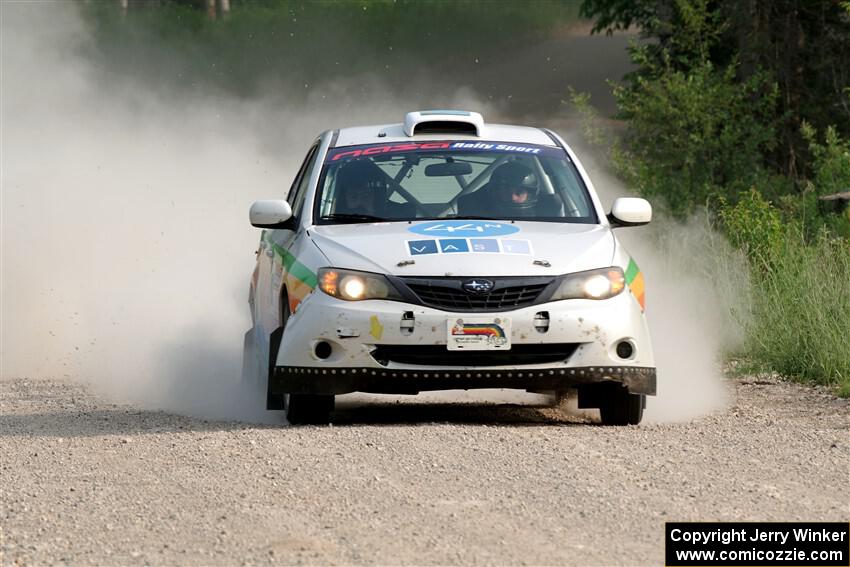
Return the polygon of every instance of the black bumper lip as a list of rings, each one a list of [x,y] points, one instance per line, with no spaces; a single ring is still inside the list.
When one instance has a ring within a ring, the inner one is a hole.
[[[461,389],[504,388],[538,390],[562,390],[582,385],[610,382],[622,384],[635,394],[656,395],[656,369],[651,367],[621,366],[570,367],[523,369],[491,369],[487,368],[473,369],[444,368],[426,369],[397,369],[389,368],[276,366],[271,374],[269,381],[269,392],[273,394],[293,393],[304,394],[342,394],[356,392],[399,394],[413,394],[423,391]]]

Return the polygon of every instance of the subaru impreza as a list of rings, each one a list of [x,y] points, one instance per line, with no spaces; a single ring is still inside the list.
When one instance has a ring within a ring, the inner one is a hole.
[[[652,213],[649,202],[636,198],[617,198],[606,213],[579,159],[559,135],[547,129],[486,123],[476,112],[438,110],[409,112],[402,123],[337,129],[321,133],[310,147],[285,199],[257,201],[250,208],[250,222],[262,230],[249,295],[253,325],[245,337],[245,371],[265,388],[267,409],[285,410],[290,423],[327,423],[332,416],[335,395],[354,392],[413,394],[428,390],[506,388],[563,395],[577,390],[579,408],[598,408],[602,424],[637,424],[642,418],[646,396],[656,393],[656,374],[645,316],[644,278],[636,262],[619,242],[614,229],[648,224]]]

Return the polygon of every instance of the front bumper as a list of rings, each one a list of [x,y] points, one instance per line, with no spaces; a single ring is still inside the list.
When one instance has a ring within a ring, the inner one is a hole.
[[[651,368],[627,366],[611,367],[582,367],[539,369],[453,369],[431,370],[356,368],[325,368],[284,366],[275,368],[270,380],[270,392],[274,394],[292,393],[315,394],[342,394],[356,392],[395,394],[414,394],[424,391],[460,389],[507,388],[540,391],[562,391],[580,386],[608,382],[620,383],[636,394],[654,395],[656,391],[656,369]]]
[[[316,291],[307,296],[288,320],[269,379],[269,391],[274,394],[286,393],[340,394],[358,391],[376,393],[416,393],[420,391],[453,389],[502,388],[563,391],[578,386],[609,382],[623,384],[631,393],[655,395],[656,375],[649,336],[644,316],[636,300],[628,291],[605,301],[579,300],[556,301],[494,314],[511,318],[511,351],[517,356],[505,356],[496,363],[469,365],[470,358],[449,355],[458,353],[443,350],[447,355],[434,357],[427,363],[412,362],[409,358],[388,359],[376,353],[408,348],[431,352],[446,346],[446,320],[477,314],[451,312],[399,302],[377,300],[345,302]],[[564,347],[564,355],[541,362],[532,358],[522,359],[521,353],[549,347]],[[616,345],[624,339],[633,345],[635,353],[626,360],[617,356]],[[547,313],[549,326],[543,333],[535,325],[535,317]],[[315,351],[318,343],[329,343],[332,354],[322,358]]]

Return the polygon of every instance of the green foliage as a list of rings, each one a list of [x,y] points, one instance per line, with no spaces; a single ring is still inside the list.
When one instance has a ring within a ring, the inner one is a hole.
[[[770,258],[772,270],[753,275],[752,314],[747,332],[747,356],[764,370],[772,370],[793,378],[837,387],[839,393],[850,395],[850,254],[850,240],[831,237],[824,231],[813,243],[808,243],[799,227],[791,226],[785,232],[781,247]]]
[[[850,191],[850,139],[843,141],[833,125],[826,128],[824,144],[819,143],[817,139],[817,132],[809,123],[804,122],[802,128],[802,135],[807,142],[813,158],[813,174],[811,182],[816,193],[822,195]]]
[[[645,40],[633,50],[638,69],[631,77],[632,82],[672,71],[690,72],[709,62],[720,72],[732,66],[741,85],[762,74],[772,77],[779,90],[769,122],[775,130],[776,143],[762,152],[760,164],[789,176],[797,183],[811,173],[807,141],[800,135],[802,122],[807,121],[822,131],[831,123],[843,137],[850,137],[850,98],[846,95],[850,80],[850,10],[846,1],[824,0],[755,0],[744,2],[735,0],[582,0],[581,15],[596,18],[595,31],[609,31],[636,25]]]
[[[594,32],[605,31],[609,34],[616,30],[624,30],[634,25],[644,30],[653,29],[658,21],[657,12],[658,4],[657,0],[583,0],[579,13],[584,17],[595,19]]]
[[[389,88],[400,88],[436,70],[444,81],[456,80],[460,86],[476,64],[475,57],[495,59],[544,36],[554,28],[577,19],[577,5],[553,0],[536,2],[531,7],[523,3],[468,0],[461,2],[397,0],[320,1],[286,0],[232,0],[229,16],[209,19],[202,0],[162,0],[158,2],[131,1],[130,8],[124,16],[117,2],[86,2],[80,7],[94,30],[97,56],[116,73],[124,71],[171,84],[175,81],[194,86],[212,86],[248,96],[264,89],[287,89],[289,95],[311,93],[316,86],[338,83],[340,79],[369,75],[381,78]]]
[[[813,127],[804,122],[802,136],[808,143],[813,165],[811,178],[805,181],[803,193],[783,196],[780,202],[786,218],[800,223],[807,238],[812,241],[823,230],[827,230],[830,234],[850,238],[850,209],[843,207],[843,201],[820,201],[818,197],[850,191],[850,141],[841,139],[836,130],[830,127],[826,130],[823,143],[819,143],[817,133]]]
[[[686,216],[705,203],[715,212],[730,243],[745,252],[750,265],[749,283],[750,313],[746,319],[746,358],[758,368],[802,380],[835,386],[840,394],[850,396],[850,238],[850,214],[825,213],[817,196],[850,190],[850,99],[846,91],[850,76],[850,15],[845,4],[819,0],[806,3],[784,0],[747,2],[692,0],[584,0],[582,14],[598,16],[597,28],[611,30],[637,24],[648,40],[630,50],[639,70],[614,91],[629,129],[624,144],[611,143],[611,156],[618,173],[644,196],[660,199],[679,217]],[[589,117],[586,98],[573,95],[573,101],[587,125]]]
[[[784,229],[780,211],[772,205],[753,187],[750,191],[746,192],[734,206],[721,206],[719,216],[731,244],[744,251],[751,263],[766,271],[770,271],[774,260],[780,251],[784,237]]]
[[[621,173],[643,196],[664,198],[675,215],[683,216],[719,197],[734,203],[740,193],[747,190],[763,175],[762,153],[771,147],[774,137],[774,123],[771,119],[777,98],[777,89],[765,75],[757,75],[742,83],[736,81],[734,66],[721,72],[708,61],[688,72],[667,69],[646,77],[639,77],[631,87],[616,87],[615,92],[623,118],[629,121],[627,148],[619,163]]]

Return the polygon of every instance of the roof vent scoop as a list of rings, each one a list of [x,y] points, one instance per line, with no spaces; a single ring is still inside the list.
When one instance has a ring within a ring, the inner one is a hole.
[[[406,113],[403,130],[407,136],[413,136],[419,134],[460,134],[481,136],[484,128],[484,120],[480,113],[455,110],[424,110]]]

